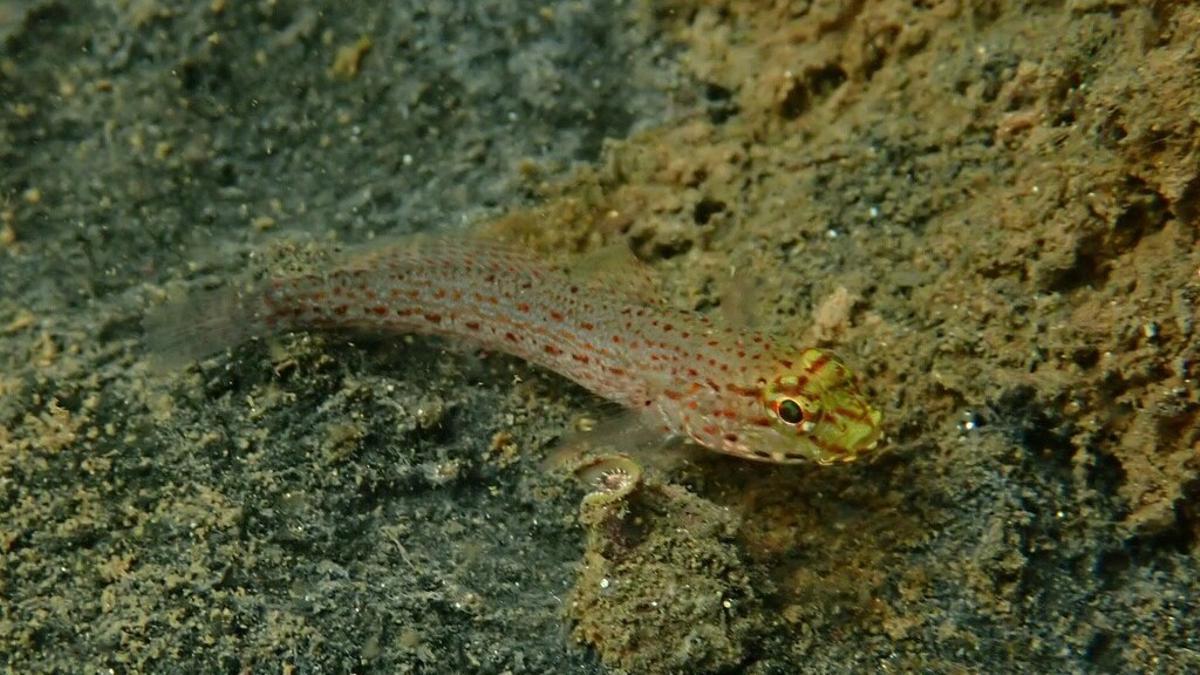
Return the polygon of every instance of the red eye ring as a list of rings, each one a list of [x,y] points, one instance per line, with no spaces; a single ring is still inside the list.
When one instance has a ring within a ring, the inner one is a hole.
[[[803,421],[805,417],[804,412],[800,405],[795,401],[791,399],[784,399],[777,404],[776,411],[780,419],[784,422],[790,425],[796,425]]]

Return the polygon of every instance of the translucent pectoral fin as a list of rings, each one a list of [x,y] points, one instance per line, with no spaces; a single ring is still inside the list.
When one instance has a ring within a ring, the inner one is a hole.
[[[624,409],[598,419],[586,420],[575,430],[564,436],[549,453],[543,464],[548,471],[575,473],[577,479],[588,468],[615,456],[634,462],[652,476],[664,477],[675,473],[681,465],[694,457],[686,438],[664,434],[660,421]]]
[[[660,446],[665,440],[664,434],[643,415],[624,409],[617,409],[595,417],[583,418],[577,421],[575,429],[564,435],[551,450],[544,462],[545,469],[556,471],[573,471],[597,455],[618,453],[636,456],[646,449]]]

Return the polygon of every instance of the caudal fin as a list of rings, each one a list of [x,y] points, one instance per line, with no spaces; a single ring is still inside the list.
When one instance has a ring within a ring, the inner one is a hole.
[[[145,342],[153,368],[164,371],[173,370],[267,332],[263,299],[259,294],[240,292],[232,287],[198,292],[171,300],[149,311],[143,319]]]

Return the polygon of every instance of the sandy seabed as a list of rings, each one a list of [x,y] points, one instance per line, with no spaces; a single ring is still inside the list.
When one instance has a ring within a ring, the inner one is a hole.
[[[1200,6],[1167,2],[521,2],[117,2],[3,0],[0,15],[0,664],[14,672],[418,672],[422,673],[1193,672],[1200,670],[1200,506],[1200,338]],[[297,334],[255,341],[172,372],[153,367],[141,318],[175,294],[226,285],[375,238],[481,229],[566,258],[618,244],[649,265],[669,305],[727,317],[736,291],[746,320],[804,345],[830,346],[855,366],[886,419],[886,452],[848,467],[778,467],[695,453],[654,471],[618,503],[581,503],[582,488],[543,461],[580,416],[604,414],[604,403],[561,377],[499,354],[480,356],[435,339]]]

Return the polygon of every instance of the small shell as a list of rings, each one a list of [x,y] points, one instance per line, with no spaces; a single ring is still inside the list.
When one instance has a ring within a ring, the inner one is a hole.
[[[589,488],[591,492],[583,499],[586,505],[604,505],[618,502],[633,492],[641,484],[642,470],[640,465],[627,455],[618,454],[603,456],[591,459],[574,469],[575,476]]]

